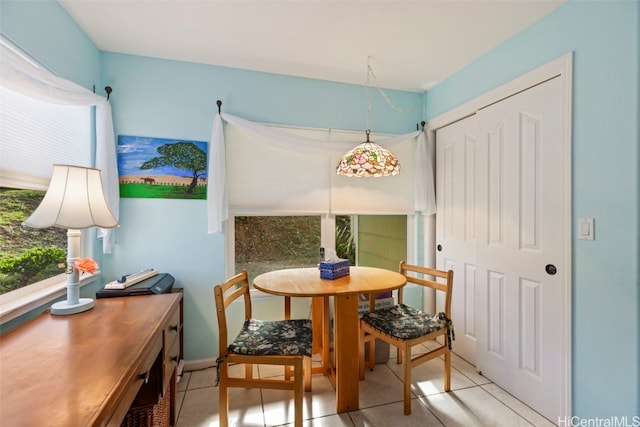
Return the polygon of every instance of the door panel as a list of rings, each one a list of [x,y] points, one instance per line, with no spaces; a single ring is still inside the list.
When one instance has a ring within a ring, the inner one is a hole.
[[[436,264],[438,268],[455,270],[452,300],[452,318],[456,329],[456,341],[453,347],[454,352],[471,363],[475,363],[476,341],[476,267],[475,263],[476,231],[476,197],[475,184],[476,156],[475,115],[437,131],[436,137],[437,187],[436,196],[439,209],[436,218],[436,240],[441,250],[436,251]]]
[[[558,419],[562,397],[562,342],[564,338],[561,326],[567,266],[561,264],[567,243],[564,238],[567,234],[562,228],[566,216],[563,185],[563,150],[561,146],[561,95],[559,79],[554,79],[478,111],[478,169],[487,171],[478,175],[478,194],[479,222],[487,227],[479,226],[476,260],[478,265],[478,303],[486,308],[486,321],[481,315],[478,320],[478,345],[476,366],[484,375],[551,419]],[[555,264],[559,273],[550,276],[545,270],[545,264]]]

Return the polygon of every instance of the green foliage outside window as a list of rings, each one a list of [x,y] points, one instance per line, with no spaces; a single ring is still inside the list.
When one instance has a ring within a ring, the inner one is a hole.
[[[4,188],[0,188],[0,294],[14,290],[65,272],[65,268],[67,239],[66,230],[55,227],[43,229],[36,229],[22,226],[22,222],[36,209],[44,195],[44,191]]]
[[[352,230],[352,216],[336,216],[336,252],[338,257],[342,259],[349,259],[351,265],[355,265],[356,248],[355,241]]]
[[[319,261],[320,235],[320,216],[235,216],[235,257],[236,273],[244,268],[249,272],[251,280],[255,276],[265,272],[278,269],[316,266]]]
[[[235,261],[236,273],[243,269],[247,269],[251,283],[254,277],[265,272],[285,268],[316,267],[320,259],[321,235],[321,225],[320,216],[235,216]],[[336,252],[339,257],[350,260],[351,265],[355,265],[355,241],[352,233],[351,216],[337,216],[336,221]]]
[[[19,255],[3,257],[0,261],[0,272],[7,276],[0,281],[0,293],[4,293],[27,285],[36,282],[38,277],[46,278],[51,276],[50,271],[54,275],[64,272],[60,265],[63,267],[66,260],[66,254],[64,250],[54,247],[40,248],[39,247],[27,249]],[[42,277],[43,272],[46,277]]]

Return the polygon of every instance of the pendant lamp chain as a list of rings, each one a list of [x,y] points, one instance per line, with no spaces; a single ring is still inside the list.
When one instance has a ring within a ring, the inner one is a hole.
[[[366,87],[365,91],[366,95],[366,102],[367,106],[366,113],[366,129],[370,131],[370,120],[371,108],[370,85],[370,78],[372,71],[371,67],[370,62],[371,57],[369,56],[367,60],[367,66]]]
[[[370,64],[370,56],[367,65],[367,73],[365,93],[366,95],[366,141],[360,144],[342,156],[336,167],[336,174],[340,176],[351,177],[375,177],[394,176],[400,174],[400,164],[397,158],[389,151],[372,141],[370,141],[370,116],[371,110],[370,87],[370,78],[373,74]],[[384,95],[387,100],[389,99]]]
[[[368,110],[368,115],[370,112],[370,97],[369,93],[370,85],[370,78],[372,77],[375,82],[377,89],[383,97],[389,106],[390,106],[395,110],[403,114],[411,112],[421,107],[421,103],[419,102],[412,107],[407,109],[403,109],[396,105],[386,93],[382,88],[373,69],[370,64],[371,57],[369,55],[368,59],[367,68],[368,68],[367,73],[366,85]],[[369,126],[369,116],[367,116],[367,129]]]

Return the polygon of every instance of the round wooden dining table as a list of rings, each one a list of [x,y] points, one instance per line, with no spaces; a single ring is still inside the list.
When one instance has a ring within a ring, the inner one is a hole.
[[[318,268],[297,268],[272,271],[256,276],[253,283],[255,288],[266,293],[288,297],[312,297],[316,301],[325,301],[324,314],[328,315],[327,299],[331,296],[334,301],[334,344],[336,400],[337,413],[359,409],[359,371],[358,367],[359,355],[359,323],[358,310],[359,294],[380,293],[400,288],[406,284],[406,278],[400,273],[380,268],[357,266],[351,266],[349,275],[334,280],[322,279]],[[316,322],[314,318],[314,326],[322,324],[322,336],[328,336],[327,326],[329,321]],[[323,349],[328,353],[328,345],[324,342]]]

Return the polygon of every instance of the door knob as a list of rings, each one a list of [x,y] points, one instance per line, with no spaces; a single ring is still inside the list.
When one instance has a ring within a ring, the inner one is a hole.
[[[555,265],[551,264],[547,264],[545,267],[545,271],[550,275],[554,275],[557,273],[557,269]]]
[[[442,250],[442,245],[437,245],[437,251],[441,252]]]

